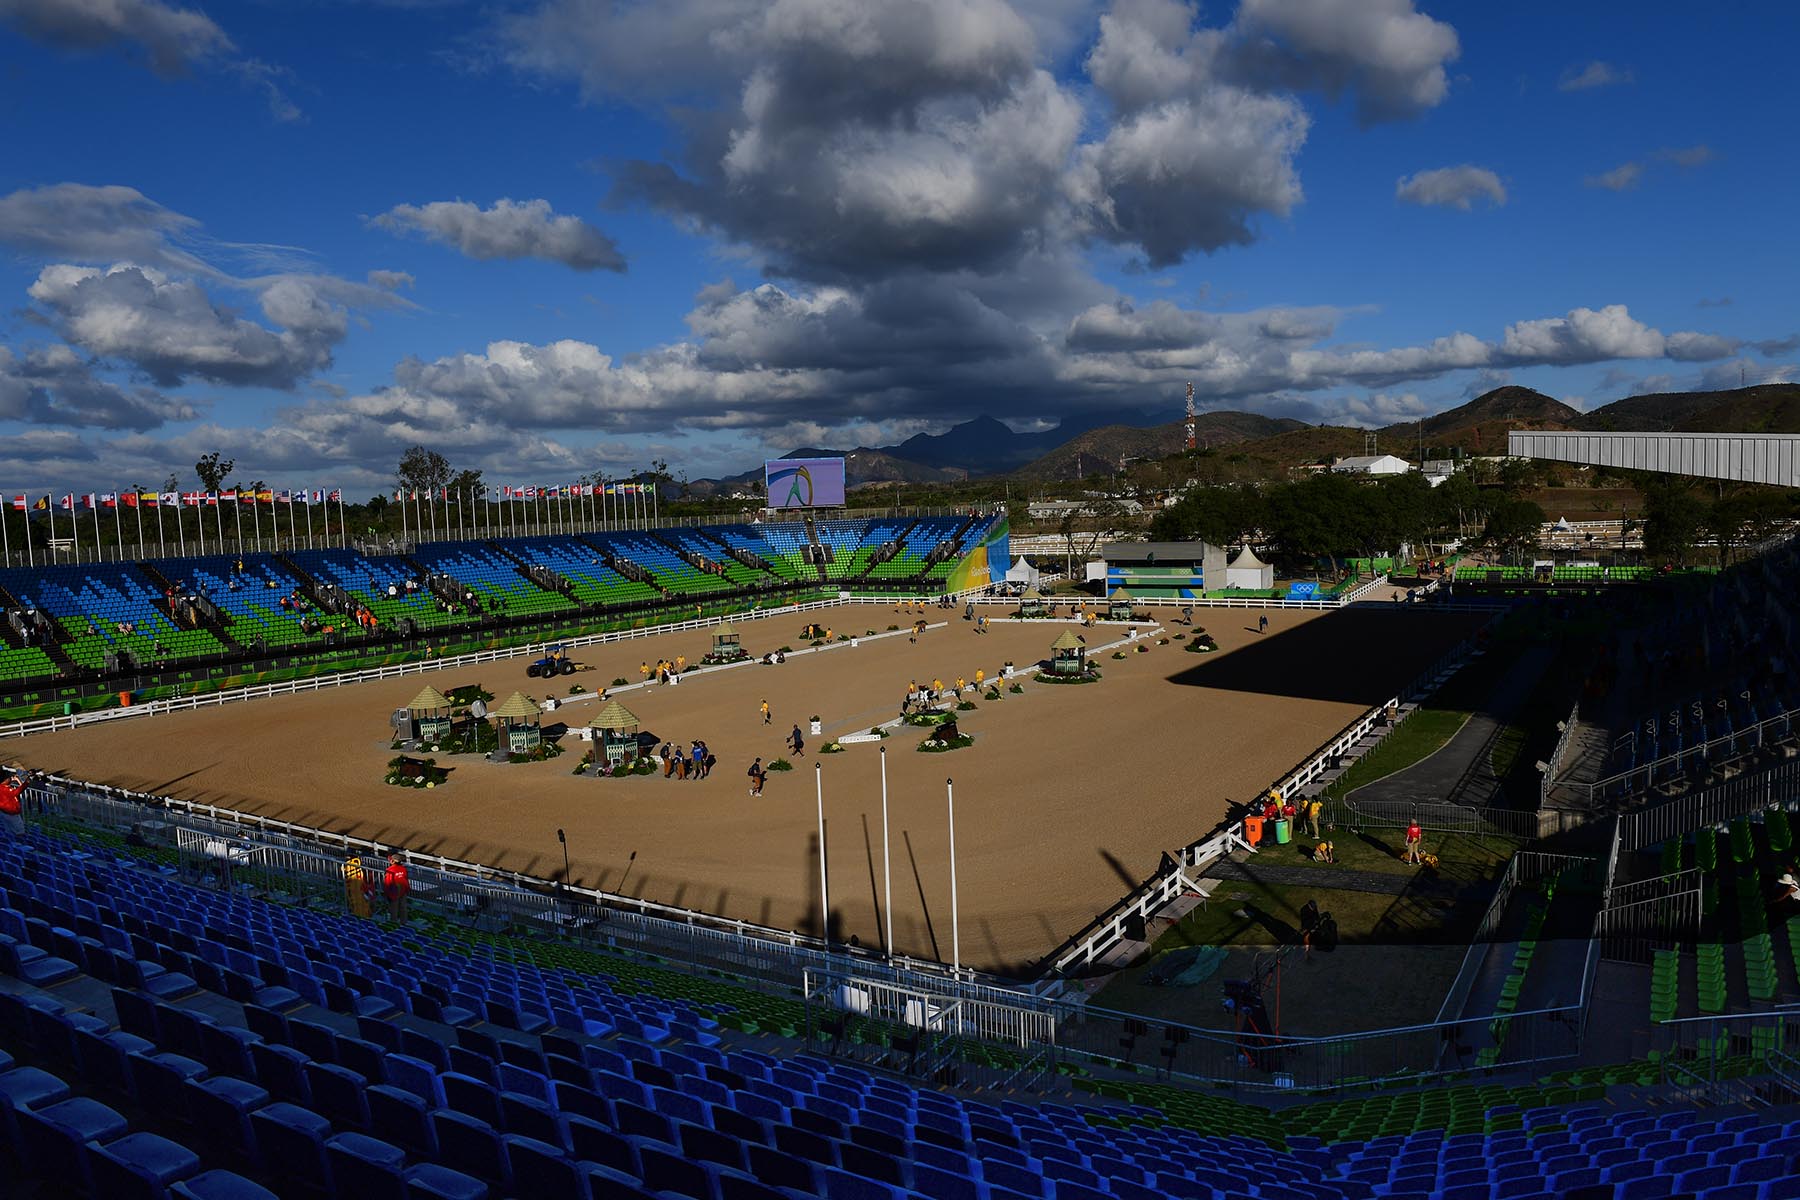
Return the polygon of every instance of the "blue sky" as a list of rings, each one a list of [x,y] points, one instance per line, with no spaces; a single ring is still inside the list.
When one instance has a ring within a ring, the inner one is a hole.
[[[407,444],[424,443],[500,482],[629,470],[662,456],[692,477],[737,470],[801,444],[880,444],[986,412],[1024,428],[1095,410],[1171,419],[1191,378],[1206,406],[1375,425],[1440,410],[1507,380],[1589,407],[1636,392],[1796,377],[1800,310],[1787,295],[1796,171],[1784,68],[1800,22],[1791,6],[1729,6],[1652,22],[1639,5],[1415,5],[1409,0],[1255,0],[1195,8],[1167,0],[897,0],[877,6],[842,0],[530,0],[513,3],[244,2],[200,10],[158,0],[0,0],[0,106],[9,132],[0,199],[0,490],[94,489],[178,473],[215,447],[257,478],[377,488]]]

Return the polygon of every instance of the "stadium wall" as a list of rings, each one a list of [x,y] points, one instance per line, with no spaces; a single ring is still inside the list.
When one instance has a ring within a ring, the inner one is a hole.
[[[985,587],[1004,578],[1010,566],[1008,551],[1009,525],[1007,518],[1001,515],[989,528],[981,545],[976,546],[957,566],[948,578],[946,590],[953,593],[965,592]]]

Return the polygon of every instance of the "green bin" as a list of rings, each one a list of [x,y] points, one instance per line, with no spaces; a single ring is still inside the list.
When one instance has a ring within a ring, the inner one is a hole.
[[[1279,818],[1274,821],[1275,842],[1280,845],[1290,844],[1291,839],[1291,821],[1286,818]]]

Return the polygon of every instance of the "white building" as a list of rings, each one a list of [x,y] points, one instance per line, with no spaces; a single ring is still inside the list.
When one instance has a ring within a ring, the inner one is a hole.
[[[1380,476],[1404,474],[1412,469],[1411,464],[1404,459],[1393,455],[1358,456],[1339,459],[1333,463],[1331,470],[1342,473],[1351,473]]]

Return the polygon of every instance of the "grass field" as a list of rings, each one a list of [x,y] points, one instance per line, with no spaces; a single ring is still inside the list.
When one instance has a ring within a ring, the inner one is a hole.
[[[1353,763],[1325,789],[1325,794],[1335,798],[1411,766],[1441,749],[1468,721],[1471,714],[1464,710],[1421,706],[1371,750]]]

